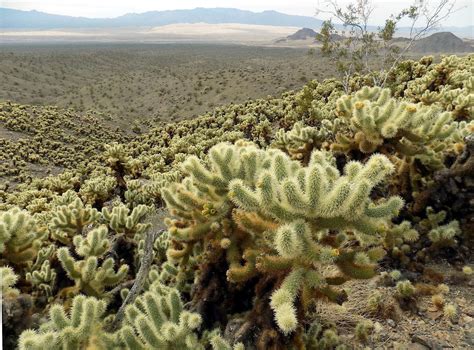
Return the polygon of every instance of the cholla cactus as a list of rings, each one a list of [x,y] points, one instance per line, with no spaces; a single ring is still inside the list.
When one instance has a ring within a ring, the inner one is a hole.
[[[452,303],[451,303],[444,305],[443,312],[445,317],[452,321],[455,319],[458,313],[456,304]]]
[[[346,350],[346,347],[342,344],[342,340],[334,329],[327,329],[323,331],[323,329],[320,323],[316,321],[313,321],[303,335],[303,339],[306,349],[311,350],[328,350],[332,349],[341,350]]]
[[[416,79],[408,82],[407,87],[404,91],[404,96],[417,102],[420,101],[426,105],[435,104],[440,105],[444,110],[452,111],[455,118],[459,120],[472,118],[474,105],[474,80],[472,77],[472,60],[470,57],[464,58],[453,56],[444,57],[440,63],[436,65],[431,65],[429,70],[425,72]]]
[[[218,334],[217,334],[213,336],[212,337],[210,341],[212,348],[212,350],[245,350],[245,346],[241,343],[237,343],[233,345],[229,344],[229,342],[223,338],[223,337]]]
[[[373,330],[374,326],[373,322],[369,320],[364,320],[357,323],[355,330],[355,335],[358,340],[364,343],[368,341],[370,336],[370,332]]]
[[[133,176],[139,175],[143,169],[141,162],[138,159],[134,159],[127,154],[126,145],[117,143],[111,143],[113,144],[106,145],[104,155],[103,155],[106,159],[111,168],[115,170],[120,176],[124,176],[126,172]]]
[[[57,193],[74,192],[70,190],[75,187],[80,183],[80,179],[78,175],[70,171],[66,171],[56,176],[50,176],[44,179],[45,187]]]
[[[88,204],[92,205],[96,204],[101,205],[106,201],[107,201],[110,195],[113,191],[116,185],[116,180],[114,177],[102,174],[98,172],[98,174],[92,173],[89,179],[84,182],[80,189],[79,193],[84,202]]]
[[[72,203],[58,207],[51,221],[50,228],[52,231],[52,237],[64,244],[70,244],[72,239],[76,235],[81,235],[84,227],[97,221],[100,217],[100,212],[88,205],[84,205],[80,198],[76,198]]]
[[[364,165],[355,161],[347,164],[342,175],[338,172],[331,155],[315,150],[306,168],[279,150],[262,151],[251,144],[240,142],[235,145],[223,144],[216,145],[209,151],[210,165],[207,169],[197,158],[190,158],[184,164],[184,168],[189,175],[181,184],[165,189],[162,194],[172,214],[179,216],[180,220],[168,220],[170,236],[182,245],[182,250],[173,250],[173,255],[179,257],[189,256],[190,247],[197,241],[215,239],[225,251],[229,263],[228,280],[235,282],[242,282],[260,273],[269,273],[277,271],[289,271],[280,288],[273,293],[271,303],[278,326],[286,334],[296,329],[297,323],[295,302],[298,295],[302,290],[302,295],[320,295],[335,301],[342,296],[329,285],[337,279],[339,284],[350,278],[371,278],[374,274],[375,261],[383,256],[379,248],[367,249],[364,244],[366,237],[376,235],[404,203],[398,196],[374,202],[369,197],[371,190],[393,171],[393,166],[387,158],[381,155],[375,155]],[[319,266],[334,263],[342,273],[334,281],[321,274]],[[346,243],[352,240],[358,240],[363,244],[357,247]],[[331,234],[329,230],[340,231],[337,235]],[[241,265],[242,258],[246,264]]]
[[[1,293],[4,297],[15,296],[19,294],[19,290],[12,287],[16,284],[18,280],[18,276],[16,275],[11,267],[5,266],[7,267],[0,267],[0,287]]]
[[[17,207],[5,212],[0,213],[0,252],[3,258],[13,264],[23,264],[34,259],[41,245],[42,240],[46,237],[47,233],[46,229],[39,226],[33,217],[28,212],[22,211]]]
[[[408,298],[412,297],[415,293],[415,288],[409,280],[402,280],[404,281],[399,281],[396,286],[397,291],[398,295],[402,298]]]
[[[288,153],[292,159],[299,160],[306,164],[309,160],[310,155],[313,149],[320,148],[323,143],[329,141],[332,136],[332,125],[329,120],[325,119],[322,122],[321,128],[317,128],[309,126],[304,127],[304,125],[300,122],[295,123],[292,129],[286,133],[284,129],[280,129],[275,136],[274,146]]]
[[[453,134],[457,128],[457,123],[452,121],[452,114],[448,112],[441,112],[436,106],[424,106],[420,104],[411,104],[391,98],[389,89],[385,89],[365,87],[353,95],[342,96],[338,101],[338,114],[350,121],[352,128],[355,133],[353,139],[338,133],[337,143],[333,145],[333,149],[346,151],[355,148],[364,153],[372,153],[385,147],[393,147],[398,154],[409,157],[418,157],[424,164],[436,167],[441,167],[441,161],[436,158],[438,152],[444,149],[446,145],[441,142]]]
[[[130,208],[134,208],[140,205],[149,205],[153,204],[156,197],[157,192],[159,197],[160,193],[160,188],[156,188],[153,183],[146,183],[140,179],[140,180],[135,179],[135,180],[126,179],[126,190],[124,194],[125,201]]]
[[[127,306],[125,324],[119,332],[122,340],[125,344],[127,349],[152,349],[169,350],[176,349],[203,350],[204,346],[200,344],[197,336],[194,332],[201,324],[201,318],[199,314],[187,312],[183,308],[183,303],[177,290],[163,285],[158,281],[152,284],[149,290],[139,297],[137,299],[133,305]]]
[[[429,238],[436,247],[441,247],[452,246],[456,244],[455,237],[461,233],[460,226],[459,228],[459,223],[456,219],[446,224],[432,229],[428,234]]]
[[[105,146],[104,156],[110,166],[115,167],[121,164],[122,166],[128,163],[132,159],[127,153],[125,145],[117,143],[113,143]]]
[[[427,226],[431,230],[426,234],[432,243],[432,248],[440,248],[444,247],[453,246],[456,244],[456,236],[460,235],[461,232],[458,220],[453,220],[448,223],[444,225],[440,225],[446,218],[446,211],[441,211],[436,213],[431,207],[426,208],[427,218],[422,223],[423,226]]]
[[[71,309],[68,316],[63,306],[57,305],[52,306],[49,313],[51,318],[46,324],[42,325],[39,331],[31,330],[24,331],[21,335],[19,341],[19,350],[40,350],[47,349],[56,350],[69,349],[73,350],[88,349],[111,349],[119,347],[116,337],[103,331],[103,318],[106,308],[106,303],[93,297],[87,297],[80,295],[73,298]]]
[[[130,209],[126,206],[122,204],[114,207],[110,210],[105,207],[102,210],[102,214],[104,218],[108,223],[109,227],[117,233],[132,237],[135,235],[141,236],[150,226],[149,224],[140,223],[143,219],[150,211],[150,207],[143,205],[139,205],[133,209],[130,214]]]
[[[53,289],[56,279],[56,274],[55,270],[51,268],[49,260],[45,260],[42,264],[39,270],[35,270],[26,273],[26,280],[30,282],[33,286],[37,288],[47,296],[51,298]]]
[[[389,229],[382,231],[383,239],[383,243],[384,247],[392,257],[396,257],[404,263],[408,263],[409,259],[405,254],[412,251],[411,245],[419,239],[419,235],[418,231],[412,228],[410,221],[404,221],[397,225],[392,225]]]
[[[338,171],[330,155],[316,150],[312,155],[308,167],[303,168],[297,163],[290,160],[282,153],[272,153],[267,161],[270,167],[259,170],[256,183],[248,184],[239,178],[231,181],[229,196],[238,207],[248,212],[260,212],[267,217],[290,225],[280,228],[276,233],[277,250],[285,251],[286,237],[295,233],[297,241],[293,241],[294,249],[290,249],[284,255],[299,254],[297,244],[304,244],[305,235],[315,230],[354,228],[360,233],[370,235],[376,233],[387,219],[396,214],[403,204],[401,197],[392,197],[375,204],[369,197],[371,190],[393,172],[393,164],[383,155],[373,155],[364,166],[357,162],[347,163],[342,176]]]
[[[108,231],[104,225],[89,232],[86,238],[82,236],[75,236],[73,241],[77,255],[85,259],[80,260],[76,260],[65,246],[57,250],[57,255],[63,268],[66,272],[69,278],[75,281],[75,285],[77,292],[81,291],[92,296],[102,296],[106,287],[113,286],[119,283],[126,277],[128,270],[128,265],[121,265],[115,273],[114,268],[115,263],[112,257],[104,258],[110,247],[110,242],[107,237]]]

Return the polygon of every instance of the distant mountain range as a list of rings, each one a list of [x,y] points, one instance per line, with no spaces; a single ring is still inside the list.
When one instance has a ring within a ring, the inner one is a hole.
[[[12,29],[37,29],[76,28],[107,28],[130,27],[154,27],[180,23],[202,23],[215,24],[232,23],[258,25],[305,27],[315,29],[320,27],[323,21],[314,17],[306,16],[289,15],[275,11],[264,11],[259,13],[232,8],[198,8],[186,10],[153,11],[141,13],[132,13],[113,18],[91,18],[57,15],[36,11],[25,11],[6,8],[0,8],[0,28],[5,30]],[[467,27],[451,27],[439,28],[445,31],[449,31],[461,37],[474,37],[474,26]],[[400,28],[398,34],[403,35],[407,28]],[[377,29],[374,25],[371,29]]]
[[[34,29],[73,28],[83,28],[94,27],[98,28],[117,27],[136,27],[159,26],[180,23],[207,23],[212,24],[231,23],[280,26],[313,27],[319,27],[323,21],[312,17],[290,15],[272,11],[265,11],[258,13],[230,8],[199,8],[187,10],[153,11],[138,14],[132,13],[114,18],[91,18],[56,15],[35,11],[24,11],[4,8],[0,8],[0,28],[29,28]]]

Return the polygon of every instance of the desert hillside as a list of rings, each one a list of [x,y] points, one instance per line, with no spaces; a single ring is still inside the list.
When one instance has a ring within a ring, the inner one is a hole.
[[[11,63],[2,74],[10,79],[8,85],[17,88],[13,101],[0,101],[0,260],[3,339],[4,349],[187,349],[191,350],[294,349],[468,349],[474,347],[473,254],[474,133],[473,86],[474,55],[446,56],[438,60],[431,56],[400,62],[387,77],[383,87],[372,84],[381,72],[352,76],[346,86],[334,76],[325,79],[320,70],[273,96],[254,96],[239,102],[208,106],[194,118],[170,118],[174,113],[163,113],[163,120],[140,131],[140,124],[113,122],[120,115],[45,103],[64,89],[73,100],[75,86],[95,75],[98,85],[84,85],[85,92],[100,109],[103,94],[141,96],[152,90],[147,71],[136,72],[132,62],[138,52],[119,53],[127,63],[84,45],[74,62],[67,53],[44,48],[2,52],[2,61]],[[245,58],[256,65],[245,70],[216,59],[226,69],[195,76],[196,91],[206,90],[209,76],[226,77],[241,93],[247,80],[269,81],[285,64],[281,61],[271,67],[263,57]],[[173,65],[194,66],[203,58],[196,49],[192,61],[173,51],[166,64],[153,67],[180,82]],[[52,93],[33,103],[17,102],[42,91],[48,85]],[[191,102],[181,97],[173,103],[183,109]],[[41,83],[28,90],[27,83],[41,79]],[[289,78],[282,74],[280,85],[289,84]],[[117,69],[99,70],[106,62]],[[183,73],[178,91],[186,85]],[[155,58],[164,52],[151,51]]]

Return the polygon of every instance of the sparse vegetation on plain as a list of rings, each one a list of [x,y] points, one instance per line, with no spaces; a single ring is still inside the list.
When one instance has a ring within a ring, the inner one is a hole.
[[[56,105],[62,108],[72,108],[77,111],[93,110],[104,114],[104,123],[114,127],[118,126],[129,132],[130,121],[137,120],[146,127],[155,122],[165,122],[193,118],[215,107],[231,103],[241,103],[248,99],[280,94],[285,91],[298,88],[313,78],[328,78],[334,76],[335,70],[329,63],[329,59],[307,55],[307,49],[269,48],[237,45],[175,44],[75,44],[53,45],[38,44],[28,47],[17,45],[3,45],[0,49],[0,100],[33,105]]]

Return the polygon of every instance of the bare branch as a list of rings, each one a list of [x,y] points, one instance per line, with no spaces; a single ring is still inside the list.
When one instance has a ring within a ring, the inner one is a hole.
[[[110,326],[110,331],[114,331],[117,330],[123,319],[125,311],[125,307],[130,304],[134,302],[136,298],[141,292],[146,281],[147,276],[152,264],[154,253],[153,249],[153,245],[156,239],[163,231],[157,232],[153,232],[149,231],[146,235],[145,240],[145,245],[144,247],[145,253],[142,259],[141,264],[134,283],[127,296],[118,311],[113,321]]]

